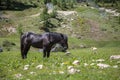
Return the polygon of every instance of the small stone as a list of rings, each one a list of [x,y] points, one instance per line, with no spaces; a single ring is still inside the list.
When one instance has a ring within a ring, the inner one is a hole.
[[[120,59],[120,55],[113,55],[109,57],[111,58],[109,59],[116,59],[114,60]]]
[[[113,68],[118,68],[118,65],[114,65]]]
[[[72,69],[74,67],[72,66],[68,66],[68,70]]]
[[[100,67],[99,68],[103,69],[106,68],[110,67],[110,65],[106,64],[105,64],[100,63],[96,65]]]
[[[84,63],[84,67],[88,66],[88,64],[86,63]]]
[[[100,59],[96,60],[96,62],[102,62],[106,60],[103,59]]]
[[[92,66],[96,64],[94,63],[89,64]]]
[[[36,69],[42,69],[43,67],[43,65],[40,65],[36,66]]]
[[[73,68],[71,69],[69,69],[68,72],[70,74],[75,74],[76,70]]]
[[[25,65],[23,70],[28,70],[29,66],[30,65]]]
[[[78,65],[80,64],[80,61],[79,60],[76,60],[71,64]]]
[[[65,54],[67,55],[71,54],[68,50]]]
[[[16,79],[17,78],[21,78],[22,76],[22,74],[18,73],[20,74],[15,74]]]
[[[60,74],[64,74],[64,71],[59,71]]]
[[[35,72],[30,72],[30,74],[35,74]]]

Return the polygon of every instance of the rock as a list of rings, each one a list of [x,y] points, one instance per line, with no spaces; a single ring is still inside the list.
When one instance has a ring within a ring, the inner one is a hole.
[[[100,59],[96,60],[96,62],[102,62],[106,60],[103,59]]]
[[[68,70],[72,69],[74,67],[72,66],[68,66]]]
[[[113,55],[109,57],[111,58],[109,59],[116,59],[114,60],[120,59],[120,55]]]
[[[94,63],[89,64],[92,66],[96,64]]]
[[[102,69],[110,67],[110,65],[101,63],[98,63],[97,66]]]
[[[30,74],[36,74],[36,72],[30,72]]]
[[[25,65],[23,70],[28,70],[29,66],[30,65]]]
[[[95,51],[98,49],[96,47],[92,47],[92,50]]]
[[[94,54],[97,53],[97,48],[95,47],[91,47],[92,50]]]
[[[88,64],[86,63],[84,63],[84,67],[88,66]]]
[[[63,48],[60,44],[56,44],[51,50],[53,52],[58,52],[63,50]]]
[[[40,65],[36,66],[36,69],[42,69],[43,67],[43,65]]]
[[[77,69],[76,69],[72,66],[68,66],[68,73],[71,74],[75,74],[76,72],[79,73],[81,71]]]
[[[86,46],[82,44],[81,43],[80,48],[86,48]]]
[[[118,65],[114,65],[113,68],[118,68]]]
[[[80,61],[79,60],[76,60],[71,64],[78,65],[80,64]]]
[[[68,72],[70,74],[75,74],[76,72],[77,71],[73,68],[71,69],[69,69]]]
[[[15,74],[16,79],[17,78],[21,78],[22,76],[22,74],[18,73],[20,74]]]
[[[3,50],[4,49],[0,48],[0,52],[3,52]]]
[[[59,74],[64,74],[64,71],[59,71]]]
[[[68,50],[65,54],[67,55],[71,54]]]

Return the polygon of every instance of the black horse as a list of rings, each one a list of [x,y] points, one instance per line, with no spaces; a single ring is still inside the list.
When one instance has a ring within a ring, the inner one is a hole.
[[[43,50],[43,57],[49,57],[50,55],[50,53],[52,46],[56,44],[56,43],[61,44],[62,48],[63,46],[63,51],[66,51],[68,48],[68,39],[66,35],[61,33],[51,32],[46,33],[42,34],[36,34],[32,32],[27,32],[23,34],[21,34],[21,55],[23,59],[27,58],[27,54],[31,46],[37,48],[42,48]]]

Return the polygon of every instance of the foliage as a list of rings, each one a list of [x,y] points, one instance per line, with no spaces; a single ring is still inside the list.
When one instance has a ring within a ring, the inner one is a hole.
[[[105,7],[103,6],[108,7],[113,7],[119,9],[120,9],[120,5],[119,7],[120,1],[118,0],[94,0],[96,4],[100,5],[98,6],[102,6]],[[109,4],[111,5],[108,5]]]
[[[8,40],[4,40],[6,41],[3,41],[2,46],[8,51],[10,51],[11,50],[14,45],[15,47],[15,43],[11,42],[8,41]]]
[[[20,24],[17,29],[19,34],[22,34],[23,32],[23,28],[21,24]]]
[[[57,13],[55,9],[52,10],[52,12],[48,13],[48,10],[46,6],[45,6],[41,15],[40,16],[40,17],[43,22],[43,28],[42,26],[43,30],[44,30],[48,32],[48,31],[50,31],[45,29],[57,27],[52,23],[54,23],[53,20],[54,22],[53,18],[54,19],[58,20],[55,18],[57,17]]]

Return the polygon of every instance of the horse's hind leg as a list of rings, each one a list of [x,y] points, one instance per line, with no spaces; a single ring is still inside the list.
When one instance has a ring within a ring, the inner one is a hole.
[[[24,59],[27,58],[27,54],[30,48],[30,45],[26,45],[24,49]]]
[[[24,48],[25,46],[22,42],[21,45],[21,56],[23,60],[25,58],[24,53]]]
[[[27,54],[29,49],[30,49],[30,45],[23,45],[23,47],[21,49],[21,53],[22,59],[23,59],[27,58]]]

